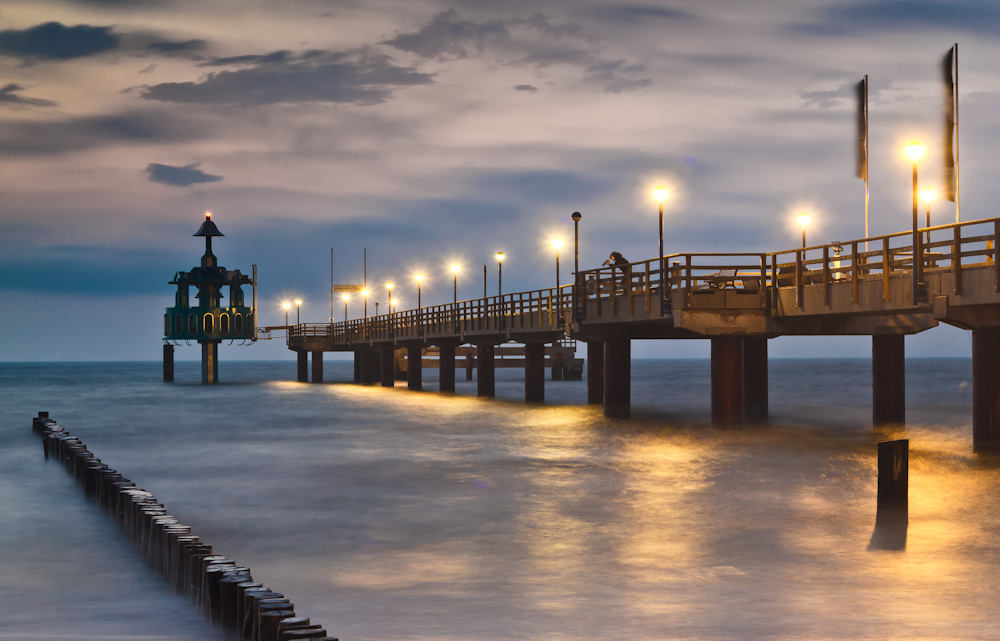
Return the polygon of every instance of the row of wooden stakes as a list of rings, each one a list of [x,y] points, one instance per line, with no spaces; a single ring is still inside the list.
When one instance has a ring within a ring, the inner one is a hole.
[[[177,592],[188,597],[211,622],[221,626],[227,637],[247,641],[290,641],[300,639],[335,641],[321,625],[311,623],[309,618],[296,615],[293,604],[282,594],[253,581],[249,568],[217,554],[185,525],[179,523],[151,493],[140,488],[96,457],[78,437],[73,436],[48,416],[48,412],[40,412],[32,423],[32,432],[41,437],[45,458],[60,461],[82,486],[87,497],[95,499],[100,508],[110,516],[150,566],[160,574]]]

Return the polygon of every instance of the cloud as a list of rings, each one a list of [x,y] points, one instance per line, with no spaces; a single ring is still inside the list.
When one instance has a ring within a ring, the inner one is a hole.
[[[976,0],[951,0],[945,3],[934,0],[889,0],[874,2],[867,0],[839,3],[820,12],[814,21],[795,23],[789,26],[790,31],[814,35],[834,36],[853,35],[866,32],[908,32],[924,29],[972,32],[992,37],[996,36],[996,25],[1000,20],[1000,5]]]
[[[202,128],[189,120],[182,121],[166,113],[150,112],[130,112],[100,116],[91,116],[58,121],[18,120],[8,120],[0,122],[0,153],[12,155],[40,155],[70,152],[125,143],[131,144],[186,141],[202,136]]]
[[[8,30],[0,31],[0,53],[29,61],[40,60],[64,60],[91,55],[114,49],[120,44],[120,38],[111,32],[111,27],[101,27],[82,25],[68,27],[58,22],[49,22],[23,30]]]
[[[149,181],[179,187],[186,187],[196,183],[217,182],[223,180],[222,176],[207,174],[197,169],[199,162],[179,167],[155,163],[150,163],[145,170],[149,175]]]
[[[199,82],[166,83],[145,87],[141,97],[146,99],[180,103],[259,105],[283,103],[325,102],[371,105],[386,102],[394,88],[431,83],[434,75],[417,72],[414,68],[397,66],[386,56],[368,51],[355,52],[351,54],[310,51],[300,56],[274,55],[259,57],[239,57],[238,62],[248,62],[256,65],[249,69],[212,73]]]
[[[518,91],[533,93],[537,93],[538,89],[534,86],[526,84],[521,84],[513,87]]]
[[[24,87],[15,83],[10,83],[0,88],[0,106],[10,105],[29,106],[55,106],[54,102],[47,100],[22,97],[15,94],[15,92],[24,90]]]
[[[658,19],[665,20],[686,20],[692,18],[691,14],[672,9],[642,5],[621,5],[617,6],[604,6],[593,9],[592,13],[601,19],[620,22],[637,23]]]
[[[200,66],[222,66],[252,64],[286,63],[292,61],[293,56],[292,52],[285,50],[281,50],[272,52],[268,54],[245,55],[217,58],[203,62]]]
[[[586,34],[581,26],[573,22],[558,23],[537,12],[527,17],[478,23],[460,19],[454,8],[437,15],[429,22],[411,31],[402,33],[381,43],[426,58],[444,61],[480,57],[488,53],[500,59],[500,63],[515,66],[532,66],[541,70],[556,65],[566,65],[579,68],[583,73],[581,80],[611,94],[639,89],[651,85],[651,80],[645,74],[645,66],[618,59],[609,60],[602,56],[600,43]]]
[[[181,41],[158,41],[149,43],[147,47],[167,57],[178,56],[190,56],[196,52],[203,50],[207,44],[206,40],[196,39]]]

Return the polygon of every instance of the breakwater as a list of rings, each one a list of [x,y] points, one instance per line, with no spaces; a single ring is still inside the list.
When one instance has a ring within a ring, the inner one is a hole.
[[[212,547],[173,517],[151,492],[144,490],[102,461],[80,440],[48,416],[48,412],[40,412],[32,421],[32,432],[42,439],[44,459],[59,461],[82,487],[86,497],[94,500],[101,510],[111,518],[150,567],[163,577],[174,590],[185,596],[213,623],[222,627],[228,636],[246,641],[291,641],[297,639],[315,639],[319,641],[336,641],[322,626],[296,614],[294,606],[286,596],[253,580],[250,569],[214,551]]]

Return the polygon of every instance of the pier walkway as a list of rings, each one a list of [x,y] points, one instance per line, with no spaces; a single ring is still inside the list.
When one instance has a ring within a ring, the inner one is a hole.
[[[868,335],[872,337],[873,377],[873,420],[876,425],[905,422],[904,337],[947,323],[973,332],[973,443],[976,450],[1000,449],[1000,276],[996,253],[1000,237],[1000,217],[830,244],[765,253],[681,253],[631,263],[628,270],[605,268],[579,271],[570,285],[437,305],[332,324],[301,323],[288,328],[287,346],[298,353],[300,382],[308,379],[308,353],[313,353],[313,380],[322,380],[322,352],[354,351],[357,379],[394,385],[393,350],[406,349],[408,363],[420,363],[421,351],[432,345],[439,349],[440,390],[454,391],[455,348],[467,344],[476,348],[477,390],[482,397],[494,395],[494,357],[496,346],[510,342],[524,344],[526,401],[544,401],[545,346],[568,338],[586,343],[588,402],[603,403],[607,417],[629,417],[631,339],[707,339],[711,341],[712,414],[715,424],[733,424],[767,418],[767,339],[785,335]],[[421,389],[420,367],[408,367],[407,379],[411,389]]]

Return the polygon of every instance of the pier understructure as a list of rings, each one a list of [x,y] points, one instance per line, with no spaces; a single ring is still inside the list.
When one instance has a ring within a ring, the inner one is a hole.
[[[352,351],[361,370],[378,371],[381,385],[394,386],[394,351],[405,348],[409,363],[420,363],[426,347],[437,347],[441,391],[454,390],[455,352],[462,345],[474,349],[478,395],[494,396],[495,357],[498,346],[511,342],[523,344],[526,401],[544,401],[545,347],[567,339],[586,342],[587,402],[603,405],[606,417],[629,418],[631,341],[637,339],[711,340],[711,411],[714,424],[734,426],[768,417],[767,340],[779,336],[866,335],[872,339],[873,422],[876,426],[905,423],[905,337],[946,323],[972,332],[973,384],[973,446],[976,451],[1000,450],[1000,276],[996,253],[1000,236],[1000,217],[933,227],[846,242],[765,253],[680,253],[629,264],[627,270],[611,267],[577,272],[571,285],[464,301],[331,324],[299,324],[289,328],[288,347],[299,354],[299,380],[307,381],[308,353],[313,354],[314,381],[318,361],[321,381],[323,351]],[[421,389],[421,368],[410,366],[406,375],[410,389]]]

